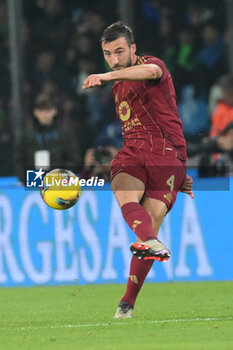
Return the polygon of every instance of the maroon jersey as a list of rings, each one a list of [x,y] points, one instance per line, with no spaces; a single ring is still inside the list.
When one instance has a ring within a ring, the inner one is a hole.
[[[165,150],[171,148],[175,148],[181,158],[186,159],[186,144],[182,130],[182,123],[179,117],[177,107],[176,96],[171,76],[165,66],[164,62],[153,56],[146,56],[142,57],[138,57],[136,64],[156,64],[162,69],[162,77],[158,80],[132,81],[116,81],[112,89],[113,95],[116,105],[116,112],[122,124],[124,141],[124,146],[131,146],[136,148],[153,152],[165,154]]]

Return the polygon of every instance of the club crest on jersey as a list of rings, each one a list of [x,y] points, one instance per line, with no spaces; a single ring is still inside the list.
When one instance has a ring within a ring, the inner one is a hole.
[[[129,105],[126,101],[122,101],[119,106],[119,115],[121,120],[123,121],[127,121],[130,117],[131,111]]]

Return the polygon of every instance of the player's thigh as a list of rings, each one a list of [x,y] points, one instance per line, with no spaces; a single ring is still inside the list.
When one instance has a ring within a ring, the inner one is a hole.
[[[176,200],[177,194],[181,187],[185,179],[186,173],[186,169],[185,162],[183,162],[179,159],[175,157],[167,157],[158,155],[154,155],[151,157],[154,162],[155,166],[147,166],[147,178],[146,197],[153,198],[162,201],[167,206],[168,210],[171,210]]]
[[[152,226],[156,236],[157,237],[159,230],[159,229],[166,214],[168,209],[166,204],[162,201],[154,198],[146,197],[145,198],[142,205],[143,207],[147,212],[150,216],[152,221]]]
[[[137,178],[133,176],[123,172],[120,172],[112,179],[111,186],[115,196],[118,202],[121,207],[125,204],[131,202],[140,202],[140,201],[143,196],[145,190],[145,186],[143,182]]]

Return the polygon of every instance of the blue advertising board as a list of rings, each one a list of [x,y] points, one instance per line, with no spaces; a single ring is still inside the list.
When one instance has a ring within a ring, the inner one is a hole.
[[[0,286],[20,286],[99,283],[112,283],[125,282],[127,278],[131,254],[128,247],[131,241],[135,241],[135,235],[128,227],[123,218],[119,207],[111,191],[109,184],[105,184],[105,190],[83,190],[79,202],[72,208],[62,211],[53,210],[44,204],[38,191],[26,191],[23,187],[15,186],[15,179],[10,178],[0,180]],[[184,194],[179,193],[175,206],[165,219],[160,230],[160,239],[172,250],[172,258],[164,263],[155,262],[148,277],[148,281],[186,281],[209,280],[233,280],[232,250],[233,246],[233,178],[230,182],[230,189],[208,190],[196,190],[194,200]]]

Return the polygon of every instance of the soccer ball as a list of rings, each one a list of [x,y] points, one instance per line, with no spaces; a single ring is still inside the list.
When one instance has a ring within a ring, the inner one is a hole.
[[[62,210],[70,208],[75,204],[76,204],[79,199],[81,195],[81,189],[79,183],[78,178],[72,171],[64,169],[55,169],[45,174],[43,181],[43,186],[40,191],[42,198],[46,204],[50,207],[54,209]]]

